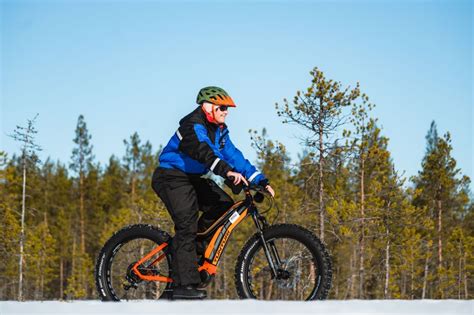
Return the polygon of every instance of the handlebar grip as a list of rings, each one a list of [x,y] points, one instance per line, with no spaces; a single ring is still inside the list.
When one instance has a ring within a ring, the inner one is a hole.
[[[234,185],[233,182],[233,178],[231,181],[230,177],[234,178],[233,177],[233,176],[228,177],[230,178],[225,179],[224,183],[232,190],[232,193],[237,195],[238,194],[242,191],[243,187],[242,183],[238,184],[239,185]]]

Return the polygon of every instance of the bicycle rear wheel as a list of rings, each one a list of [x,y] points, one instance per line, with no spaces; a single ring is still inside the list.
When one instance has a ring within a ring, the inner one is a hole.
[[[167,297],[166,295],[170,288],[170,282],[150,281],[142,280],[133,272],[132,267],[142,258],[148,253],[158,246],[164,243],[169,243],[170,237],[168,234],[150,225],[139,224],[126,227],[115,233],[106,243],[101,251],[97,260],[95,273],[96,285],[101,300],[106,301],[113,301],[143,299],[156,299]],[[139,269],[141,274],[149,276],[163,276],[168,277],[170,273],[170,264],[171,258],[166,246],[163,251],[159,252],[148,261],[157,261],[152,264],[143,263]]]
[[[268,246],[274,249],[271,255],[278,273],[276,277],[272,277],[272,271],[269,265],[260,236],[256,234],[246,243],[239,256],[235,271],[235,282],[239,298],[249,298],[267,300],[322,300],[327,298],[331,285],[332,272],[329,254],[319,239],[311,232],[299,226],[290,224],[272,225],[264,231],[264,237]]]

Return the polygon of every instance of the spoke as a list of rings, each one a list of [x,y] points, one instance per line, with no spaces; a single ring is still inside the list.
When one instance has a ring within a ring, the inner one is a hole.
[[[264,252],[263,247],[258,250],[249,265],[249,282],[253,295],[261,299],[274,299],[299,300],[308,298],[317,284],[316,277],[316,267],[314,264],[315,259],[309,249],[303,244],[296,240],[287,238],[280,238],[273,240],[280,259],[279,276],[275,279],[271,279],[271,270]]]
[[[157,299],[161,296],[168,283],[160,282],[145,281],[138,278],[130,268],[145,255],[155,248],[158,244],[146,239],[135,239],[123,245],[116,253],[112,262],[110,278],[110,284],[118,297],[121,299],[131,300],[138,299]],[[164,253],[161,251],[142,264],[144,265],[139,268],[140,273],[148,275],[158,275],[168,277],[169,273],[168,261],[166,257],[158,259]],[[129,286],[128,290],[125,288]]]

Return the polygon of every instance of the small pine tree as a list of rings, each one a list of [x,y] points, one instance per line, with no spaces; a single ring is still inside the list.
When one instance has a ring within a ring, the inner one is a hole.
[[[298,90],[291,105],[285,98],[283,101],[283,107],[276,103],[277,114],[285,118],[283,122],[296,124],[304,128],[309,134],[305,141],[309,150],[317,153],[317,162],[318,168],[316,176],[318,183],[317,189],[318,193],[319,221],[319,235],[321,240],[324,241],[325,233],[326,209],[325,211],[325,195],[323,180],[325,172],[325,159],[331,145],[335,139],[338,130],[345,122],[342,112],[345,107],[349,106],[360,97],[359,83],[354,89],[347,88],[343,89],[341,83],[327,78],[321,70],[315,68],[310,72],[311,78],[311,85],[303,92]]]
[[[89,273],[92,269],[83,269],[92,264],[86,250],[86,230],[87,222],[86,205],[87,178],[93,166],[93,162],[94,156],[92,152],[93,147],[91,143],[91,138],[83,115],[80,115],[76,126],[74,142],[76,145],[72,152],[70,167],[73,172],[78,176],[76,179],[78,195],[78,205],[79,249],[73,246],[72,260],[74,261],[69,283],[67,284],[74,286],[68,291],[70,295],[76,297],[86,297],[92,282],[88,281]]]
[[[449,290],[446,285],[452,276],[449,274],[450,266],[450,262],[445,255],[445,246],[454,226],[458,223],[457,215],[463,212],[470,200],[466,197],[465,183],[470,180],[465,176],[461,176],[460,171],[456,166],[456,161],[451,155],[452,148],[450,134],[446,133],[443,137],[439,137],[434,120],[426,137],[427,141],[427,147],[425,155],[422,162],[422,169],[417,176],[412,178],[417,192],[414,199],[414,205],[420,207],[425,207],[428,211],[429,215],[436,224],[436,231],[432,238],[435,245],[437,261],[436,264],[436,285],[437,291],[434,296],[438,298],[445,298]]]
[[[19,245],[20,249],[19,254],[19,279],[18,283],[19,287],[18,292],[18,300],[23,300],[23,275],[24,257],[25,235],[26,198],[27,170],[36,164],[39,160],[35,152],[42,150],[40,146],[36,144],[35,139],[37,132],[35,125],[38,114],[32,119],[27,119],[27,127],[17,126],[12,135],[9,136],[21,143],[21,159],[23,183],[22,184],[22,200],[20,240]]]

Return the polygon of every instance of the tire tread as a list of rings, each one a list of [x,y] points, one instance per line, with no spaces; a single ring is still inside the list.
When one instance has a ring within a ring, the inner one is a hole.
[[[316,294],[314,299],[323,300],[327,298],[331,287],[332,275],[332,268],[331,257],[324,244],[315,234],[303,227],[295,224],[275,224],[264,230],[264,235],[285,236],[292,236],[299,240],[302,238],[308,241],[314,245],[316,251],[320,253],[322,262],[322,267],[323,271],[321,285],[322,285]],[[240,253],[237,260],[234,276],[235,285],[239,298],[244,299],[249,298],[245,291],[244,286],[247,284],[242,283],[241,278],[240,271],[244,263],[249,263],[244,261],[247,254],[255,245],[255,243],[260,241],[259,235],[256,232],[245,244]]]

